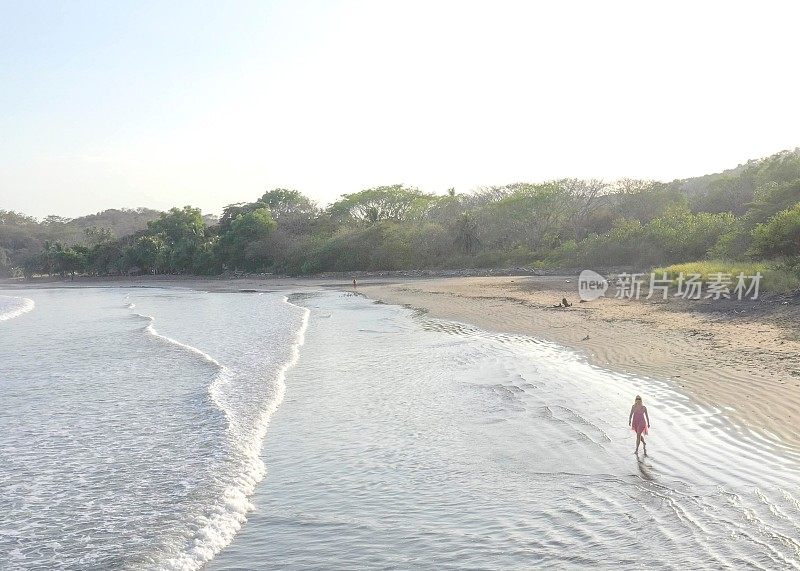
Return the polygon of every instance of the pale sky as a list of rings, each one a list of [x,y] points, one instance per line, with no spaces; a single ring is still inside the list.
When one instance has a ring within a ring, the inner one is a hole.
[[[120,2],[0,0],[0,207],[40,217],[49,214],[76,216],[115,207],[194,205],[215,214],[226,204],[253,200],[274,186],[296,188],[324,205],[347,193],[378,185],[403,183],[432,192],[567,177],[674,179],[714,172],[800,144],[797,26],[800,14],[797,2],[490,2],[446,1]]]

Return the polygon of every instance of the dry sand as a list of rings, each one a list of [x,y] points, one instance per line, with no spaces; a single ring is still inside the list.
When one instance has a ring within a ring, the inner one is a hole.
[[[800,422],[800,305],[797,299],[761,299],[757,301],[641,301],[606,298],[579,305],[575,277],[482,277],[418,279],[375,278],[359,282],[358,292],[388,303],[401,304],[427,311],[431,316],[473,324],[488,330],[534,336],[582,351],[594,364],[631,374],[672,380],[699,401],[729,411],[736,419],[757,430],[775,434],[789,446],[800,448],[800,434],[795,423]],[[124,286],[143,287],[182,287],[212,291],[259,291],[331,288],[352,289],[351,279],[264,278],[224,279],[219,278],[143,277],[136,278],[100,279],[83,278],[72,281],[28,282],[0,281],[0,288]],[[568,309],[552,307],[565,296],[575,303]]]

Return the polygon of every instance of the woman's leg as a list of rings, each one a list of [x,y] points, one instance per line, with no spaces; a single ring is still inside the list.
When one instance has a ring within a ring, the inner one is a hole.
[[[637,432],[636,446],[635,453],[636,451],[638,454],[638,449],[640,444],[641,438],[641,432]]]

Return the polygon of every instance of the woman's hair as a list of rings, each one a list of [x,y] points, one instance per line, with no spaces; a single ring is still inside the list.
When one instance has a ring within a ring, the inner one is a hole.
[[[637,401],[641,402],[642,401],[642,397],[640,395],[636,395],[635,399],[635,403]]]

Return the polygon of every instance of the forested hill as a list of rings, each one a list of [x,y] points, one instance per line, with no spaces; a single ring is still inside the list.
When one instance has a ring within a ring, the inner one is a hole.
[[[761,261],[795,272],[800,258],[800,149],[753,161],[719,174],[669,182],[624,179],[611,183],[595,180],[565,179],[540,183],[521,183],[481,188],[468,193],[429,194],[403,185],[382,186],[348,194],[323,209],[296,190],[274,189],[252,202],[227,206],[218,221],[189,206],[159,213],[142,209],[111,211],[70,221],[50,217],[39,222],[15,213],[0,211],[0,271],[10,274],[86,273],[95,275],[137,273],[208,274],[232,271],[302,274],[330,271],[517,266],[580,267],[620,265],[641,267],[709,259],[746,262]]]
[[[78,244],[92,244],[125,237],[146,229],[149,222],[155,220],[161,215],[160,211],[146,208],[124,209],[111,209],[73,219],[52,215],[40,220],[16,212],[0,209],[0,272],[9,270],[14,267],[21,267],[25,260],[40,253],[47,242],[58,243],[67,246]]]
[[[674,181],[672,185],[685,193],[692,206],[693,210],[719,212],[731,211],[737,214],[744,214],[749,204],[753,199],[755,190],[771,182],[792,181],[798,179],[797,160],[800,155],[800,147],[792,151],[785,151],[767,158],[756,159],[723,172]]]

